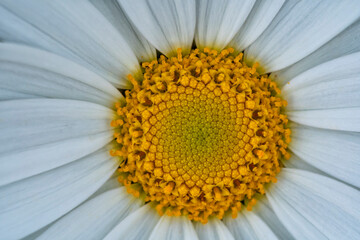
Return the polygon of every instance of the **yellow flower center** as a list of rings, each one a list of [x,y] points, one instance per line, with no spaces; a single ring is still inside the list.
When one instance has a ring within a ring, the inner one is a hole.
[[[123,160],[119,168],[120,174],[119,181],[127,187],[128,191],[136,196],[143,196],[146,201],[154,202],[159,213],[171,215],[187,215],[189,219],[206,223],[208,217],[214,215],[221,219],[226,211],[231,211],[234,218],[243,204],[250,210],[255,203],[255,194],[265,194],[264,184],[277,181],[275,177],[280,170],[280,157],[289,158],[286,148],[290,140],[290,130],[286,128],[287,118],[281,111],[286,102],[279,97],[280,91],[272,80],[266,76],[261,76],[256,70],[259,64],[249,67],[242,60],[242,53],[237,56],[232,56],[233,49],[227,49],[220,52],[204,48],[204,51],[192,50],[188,56],[182,56],[179,48],[177,57],[168,58],[161,56],[159,60],[141,64],[144,69],[143,80],[139,82],[129,76],[134,88],[126,93],[125,101],[116,104],[117,115],[111,124],[116,129],[115,137],[118,145],[110,152],[114,156],[120,156]]]

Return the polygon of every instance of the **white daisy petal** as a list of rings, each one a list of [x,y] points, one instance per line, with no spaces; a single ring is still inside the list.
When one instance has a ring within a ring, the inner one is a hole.
[[[165,216],[162,216],[150,235],[149,240],[198,240],[198,237],[196,233],[193,225],[191,221],[187,217],[183,216],[179,217],[163,215]]]
[[[161,217],[159,215],[151,204],[147,204],[132,213],[122,221],[108,233],[104,239],[105,240],[123,239],[132,240],[148,240],[151,233]]]
[[[190,50],[193,40],[196,20],[195,11],[195,2],[192,0],[177,0],[173,1],[161,0],[139,0],[135,1],[129,0],[118,0],[125,13],[131,21],[145,37],[150,43],[167,56],[175,55],[177,48],[182,48],[183,52],[188,53]]]
[[[297,239],[360,239],[360,233],[359,229],[360,223],[360,192],[342,183],[327,177],[301,170],[283,168],[278,177],[278,182],[272,185],[267,192],[268,199],[275,212],[282,222],[293,235]]]
[[[57,52],[62,52],[64,56],[69,56],[69,58],[76,58],[76,56],[64,46],[59,44],[58,42],[49,35],[39,29],[35,27],[30,23],[19,17],[16,14],[5,8],[0,4],[0,39],[3,41],[13,42],[20,43],[24,43],[41,48],[46,49],[52,49]]]
[[[198,48],[202,49],[205,47],[213,48],[221,51],[231,40],[239,30],[245,21],[251,10],[256,0],[246,0],[242,1],[234,0],[218,1],[198,0],[196,8],[197,12],[196,16],[197,20],[195,37],[195,41]]]
[[[293,168],[297,169],[304,170],[315,173],[323,175],[328,175],[317,168],[312,165],[311,165],[299,157],[294,153],[290,151],[291,157],[291,158],[287,160],[283,159],[282,162],[286,168]]]
[[[354,22],[360,17],[360,1],[355,0],[333,1],[321,0],[323,1],[315,1],[307,0],[305,1],[287,1],[269,26],[264,32],[245,52],[245,56],[250,63],[255,61],[260,63],[266,72],[273,72],[284,68],[300,60],[315,51],[342,31]]]
[[[129,83],[126,77],[129,73],[135,74],[141,70],[136,57],[125,40],[106,18],[88,1],[63,1],[59,0],[49,1],[33,1],[21,0],[15,2],[11,0],[5,0],[0,3],[1,12],[8,12],[0,17],[2,23],[0,26],[0,38],[7,40],[14,40],[14,35],[16,36],[15,40],[24,43],[51,51],[81,64],[102,76],[107,80],[120,87],[129,87]],[[53,39],[47,44],[43,44],[44,33],[47,38]],[[11,14],[12,21],[5,19]]]
[[[282,88],[282,94],[288,103],[287,110],[302,110],[325,109],[360,107],[360,52],[359,52],[341,57],[319,65],[310,69],[294,78]]]
[[[257,198],[257,202],[253,208],[252,212],[260,217],[264,222],[280,240],[281,239],[291,240],[295,238],[292,236],[281,222],[273,211],[266,197],[266,196],[259,198],[258,200]]]
[[[296,128],[292,128],[292,141],[289,147],[292,151],[306,162],[312,165],[326,173],[355,186],[360,188],[360,164],[359,160],[360,152],[360,133],[325,130],[315,128],[303,127],[298,127]]]
[[[50,224],[47,226],[46,226],[39,230],[23,238],[20,239],[23,240],[34,240],[38,238],[43,232],[45,232],[49,225],[50,226],[52,225]]]
[[[224,222],[232,234],[236,239],[259,240],[264,239],[278,239],[272,231],[262,219],[251,211],[244,210],[238,213],[240,214],[234,219],[230,216],[224,217]]]
[[[212,218],[205,224],[203,224],[199,222],[195,222],[194,224],[199,240],[210,240],[208,239],[215,240],[233,240],[235,239],[223,222],[216,218]]]
[[[140,207],[142,203],[138,198],[135,198],[127,192],[125,187],[121,187],[104,193],[99,196],[84,203],[60,219],[38,238],[38,240],[54,239],[82,239],[86,240],[95,239],[93,240],[101,239],[120,221],[130,214],[132,212]]]
[[[296,63],[282,70],[275,72],[271,74],[280,86],[284,85],[288,81],[296,76],[309,69],[320,64],[342,56],[354,53],[360,51],[360,20],[350,26],[330,41],[314,52],[308,56]]]
[[[286,112],[289,119],[300,124],[320,128],[336,130],[351,131],[360,132],[360,106],[355,108],[334,109],[316,110],[292,111]]]
[[[311,223],[307,221],[305,217],[301,216],[303,215],[297,211],[296,206],[292,206],[288,204],[286,200],[285,201],[286,195],[284,198],[280,198],[280,193],[274,191],[274,194],[279,195],[275,200],[270,193],[267,194],[269,199],[271,198],[272,207],[277,214],[281,221],[285,221],[284,224],[293,235],[294,235],[295,239],[313,239],[328,240],[315,226]],[[294,226],[302,226],[298,229],[294,229]],[[277,212],[282,211],[281,214]],[[303,201],[302,199],[298,201]],[[291,221],[289,220],[291,217]]]
[[[1,132],[0,139],[0,186],[15,181],[49,170],[76,160],[93,152],[102,147],[111,141],[113,133],[110,123],[112,117],[113,111],[103,106],[91,103],[69,100],[47,99],[29,99],[27,100],[16,100],[0,102],[0,117],[1,121],[0,128]]]
[[[286,0],[277,0],[275,1],[256,1],[249,15],[237,34],[235,36],[229,44],[229,46],[235,47],[235,52],[240,52],[246,48],[258,38],[261,34],[269,25],[281,8],[285,1]],[[241,3],[241,1],[238,2]]]
[[[110,107],[114,107],[114,102],[122,97],[119,91],[106,81],[94,73],[79,65],[62,57],[37,49],[15,44],[4,43],[0,43],[0,88],[11,92],[20,93],[6,96],[1,96],[0,99],[5,100],[15,99],[18,97],[23,98],[27,95],[34,97],[45,97],[65,99],[71,99],[92,102]]]
[[[302,78],[308,80],[314,80],[307,86],[298,87],[292,86],[292,81],[284,87],[283,96],[288,102],[287,110],[291,111],[294,110],[303,110],[326,109],[338,108],[359,107],[360,105],[360,69],[359,73],[351,72],[354,74],[349,74],[351,71],[336,79],[336,71],[328,71],[329,74],[314,77]],[[299,79],[301,75],[295,79]]]
[[[20,93],[16,91],[18,90],[1,89],[0,87],[0,101],[15,99],[23,99],[36,98],[36,96],[35,95]],[[0,79],[1,77],[1,72],[0,74]],[[0,80],[1,82],[1,78]]]
[[[0,231],[4,239],[18,239],[38,230],[70,211],[86,199],[92,194],[108,179],[118,166],[118,162],[109,156],[108,149],[104,148],[77,161],[33,177],[4,186],[0,188]],[[23,169],[19,168],[19,173]]]
[[[89,0],[112,24],[121,34],[127,42],[140,62],[149,61],[156,59],[156,50],[150,44],[141,34],[129,21],[126,17],[117,0]]]
[[[102,194],[103,193],[114,189],[117,188],[122,185],[118,180],[118,178],[120,175],[118,171],[116,171],[99,189],[89,198],[93,198],[97,196]]]

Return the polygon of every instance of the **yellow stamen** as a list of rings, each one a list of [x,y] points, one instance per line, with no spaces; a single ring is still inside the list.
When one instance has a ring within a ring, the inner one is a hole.
[[[254,195],[265,193],[264,184],[277,181],[275,177],[280,170],[279,157],[289,158],[287,147],[290,140],[290,130],[286,128],[287,116],[281,113],[281,108],[287,105],[279,96],[280,91],[268,76],[261,76],[257,73],[258,63],[248,67],[242,60],[242,53],[236,56],[231,55],[234,50],[230,48],[219,52],[205,47],[204,51],[192,50],[189,55],[183,56],[181,49],[177,49],[177,57],[167,58],[161,56],[159,60],[141,64],[144,69],[143,82],[138,82],[131,75],[127,76],[135,88],[126,92],[125,102],[116,104],[117,116],[111,123],[115,130],[115,137],[118,144],[111,152],[111,156],[119,156],[123,158],[119,171],[122,175],[119,179],[127,188],[129,192],[137,196],[145,196],[145,201],[153,201],[159,214],[176,215],[187,215],[189,219],[206,223],[209,216],[214,215],[221,219],[226,211],[230,211],[235,218],[244,203],[249,211],[256,202]]]

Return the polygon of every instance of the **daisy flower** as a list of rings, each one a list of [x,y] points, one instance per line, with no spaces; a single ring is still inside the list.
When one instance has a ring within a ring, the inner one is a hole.
[[[360,239],[360,15],[360,0],[301,0],[226,0],[81,0],[77,1],[1,0],[0,6],[0,239],[225,239]]]

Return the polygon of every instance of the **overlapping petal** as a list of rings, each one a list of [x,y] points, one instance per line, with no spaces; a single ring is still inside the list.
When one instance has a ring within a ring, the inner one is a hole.
[[[59,0],[51,1],[31,1],[23,0],[17,1],[5,0],[0,3],[1,18],[0,31],[0,38],[9,41],[15,41],[42,48],[63,56],[77,62],[100,75],[107,80],[119,87],[127,88],[130,86],[126,76],[130,73],[135,74],[140,71],[138,61],[136,57],[125,39],[103,15],[88,1],[63,1]]]
[[[104,240],[122,239],[135,240],[148,240],[154,228],[158,222],[160,218],[159,214],[156,211],[154,207],[150,204],[146,204],[146,205],[140,208],[136,211],[132,213],[126,218],[123,220],[108,233]]]
[[[266,224],[268,228],[270,228],[273,233],[274,234],[275,234],[277,238],[290,240],[294,239],[294,238],[285,227],[280,220],[276,215],[270,205],[266,197],[267,196],[263,196],[258,199],[257,198],[257,203],[254,205],[252,210],[254,214],[255,214]],[[265,232],[267,231],[266,229]]]
[[[287,113],[288,118],[296,122],[305,125],[313,127],[328,129],[333,130],[338,130],[347,131],[360,132],[360,107],[350,107],[352,108],[336,109],[314,110],[296,111],[292,111]]]
[[[282,162],[286,168],[291,168],[303,170],[315,173],[322,175],[327,175],[327,174],[317,168],[312,165],[311,165],[302,159],[294,153],[291,151],[290,150],[291,158],[289,159],[283,159]]]
[[[9,100],[23,98],[53,98],[78,100],[96,103],[112,108],[115,101],[123,97],[119,91],[108,82],[93,72],[76,63],[64,58],[51,53],[22,45],[6,43],[0,43],[0,86],[1,90],[10,94],[0,94],[0,100]]]
[[[284,168],[278,176],[278,182],[272,185],[267,194],[270,204],[279,218],[296,239],[358,239],[360,236],[359,228],[360,224],[360,195],[359,191],[335,180],[327,177],[301,170]]]
[[[15,181],[52,169],[71,162],[87,155],[99,149],[111,141],[113,135],[110,123],[112,117],[113,111],[103,106],[87,102],[69,100],[49,99],[30,99],[26,100],[20,100],[4,101],[0,102],[0,117],[1,121],[0,128],[1,132],[0,139],[0,186]]]
[[[318,65],[331,60],[360,51],[360,20],[358,20],[330,41],[314,52],[308,56],[292,65],[282,70],[274,72],[271,75],[276,81],[281,87],[290,80],[294,78],[298,75]]]
[[[118,0],[123,10],[130,20],[147,40],[155,47],[164,54],[168,56],[175,55],[178,48],[182,48],[184,54],[189,52],[193,42],[196,21],[195,8],[195,1],[191,0],[177,0],[173,1],[161,0],[140,0],[136,1],[126,0]]]
[[[360,52],[356,52],[321,64],[302,73],[289,81],[282,89],[282,93],[288,104],[286,110],[289,111],[337,109],[342,109],[356,107],[360,107]]]
[[[197,240],[199,239],[196,233],[193,225],[189,219],[185,216],[177,216],[179,217],[163,215],[165,216],[162,216],[150,235],[149,240]]]
[[[118,166],[118,161],[110,157],[107,147],[102,149],[79,160],[47,172],[32,177],[25,180],[16,182],[5,186],[0,187],[0,231],[2,239],[18,239],[38,230],[54,221],[74,208],[94,193],[112,174]],[[18,170],[19,174],[22,172],[21,166]]]
[[[360,174],[359,176],[360,166],[359,158],[360,154],[360,133],[355,133],[338,131],[324,130],[315,128],[303,127],[292,128],[293,133],[292,136],[292,142],[290,145],[290,149],[298,156],[306,162],[311,165],[330,175],[355,186],[360,188]]]
[[[194,223],[195,227],[199,240],[205,240],[209,239],[218,240],[235,240],[234,236],[230,233],[229,229],[225,226],[223,222],[216,218],[215,218],[208,220],[208,223],[204,224],[197,222]]]
[[[234,47],[236,53],[242,51],[255,41],[269,25],[272,21],[281,8],[285,1],[286,0],[278,0],[276,1],[256,1],[250,13],[243,24],[238,32],[234,37],[229,44],[229,46]],[[237,1],[240,3],[242,1]]]
[[[121,187],[106,192],[95,198],[84,203],[60,219],[52,225],[38,238],[39,240],[56,239],[82,239],[86,240],[95,239],[93,240],[101,239],[106,236],[113,227],[132,212],[140,207],[142,203],[140,200],[127,193],[125,187]]]
[[[238,31],[245,21],[251,10],[256,0],[249,0],[239,1],[235,0],[217,1],[198,0],[196,8],[197,11],[196,16],[196,26],[195,41],[198,48],[202,49],[205,47],[221,50],[228,44]]]
[[[151,45],[142,35],[131,23],[127,18],[124,12],[117,1],[118,0],[89,0],[107,19],[120,33],[124,38],[129,46],[133,51],[137,58],[140,62],[149,61],[156,59],[156,50]]]
[[[102,194],[103,193],[120,187],[122,184],[118,181],[119,173],[120,172],[116,171],[94,194],[89,198],[93,198],[97,196]]]
[[[246,49],[245,56],[248,62],[259,62],[263,68],[265,72],[272,72],[282,69],[291,65],[307,56],[329,41],[357,20],[360,16],[360,2],[356,0],[334,1],[329,1],[325,0],[319,1],[313,1],[309,0],[301,1],[290,0],[285,3],[277,15],[269,26],[257,40]]]
[[[254,213],[244,210],[239,214],[237,218],[233,219],[229,216],[224,219],[225,224],[236,239],[245,239],[254,240],[269,239],[273,240],[274,239],[278,239],[272,231],[262,219]]]

